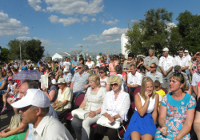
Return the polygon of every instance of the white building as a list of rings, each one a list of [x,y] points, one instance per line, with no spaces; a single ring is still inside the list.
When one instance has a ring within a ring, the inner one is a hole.
[[[125,34],[122,34],[121,39],[121,53],[126,57],[124,58],[128,58],[128,52],[127,52],[125,47],[128,42],[128,40]]]

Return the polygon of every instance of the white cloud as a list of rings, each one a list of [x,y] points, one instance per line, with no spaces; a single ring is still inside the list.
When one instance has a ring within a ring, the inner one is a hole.
[[[25,40],[23,41],[31,40],[31,37],[21,36],[16,38],[18,40]]]
[[[83,38],[84,42],[86,40],[92,40],[90,41],[99,40],[98,36],[96,35],[90,35],[89,37]]]
[[[96,22],[96,18],[92,18],[91,20],[92,22]]]
[[[89,21],[88,17],[86,16],[85,15],[82,19],[83,22],[85,22]]]
[[[103,0],[90,0],[89,2],[85,0],[45,0],[45,1],[48,6],[47,8],[46,6],[46,10],[50,12],[56,12],[61,13],[67,15],[81,14],[90,15],[95,15],[103,11],[104,6],[103,4]]]
[[[122,34],[126,32],[128,29],[126,28],[122,29],[124,28],[120,28],[114,27],[107,30],[104,30],[102,33],[100,37],[101,39],[112,40],[118,38],[120,38]]]
[[[79,22],[81,21],[77,18],[70,17],[66,18],[59,18],[59,17],[55,15],[51,15],[49,18],[50,22],[55,23],[59,23],[57,22],[62,23],[63,23],[64,26],[71,26],[69,25],[73,24],[77,22]]]
[[[28,0],[28,4],[32,7],[33,7],[35,11],[44,11],[45,13],[45,9],[42,9],[42,8],[39,4],[43,3],[40,1],[42,0]]]
[[[105,41],[108,42],[112,42],[112,43],[116,42],[120,42],[122,40],[119,38],[111,40],[109,40]]]
[[[59,20],[58,16],[54,15],[51,15],[49,18],[50,22],[55,23],[57,23]]]
[[[72,37],[69,37],[69,39],[72,39]]]
[[[108,21],[102,20],[102,24],[107,24],[111,25],[115,24],[119,22],[119,20],[115,19],[114,21],[110,21],[112,20]]]
[[[131,20],[132,23],[138,22],[138,20]]]
[[[23,26],[21,22],[16,19],[12,18],[10,18],[9,19],[8,14],[2,12],[4,11],[0,11],[0,36],[4,37],[5,36],[20,35],[28,34],[29,32],[29,28],[25,26]]]
[[[61,18],[60,17],[59,22],[63,23],[64,26],[71,26],[69,25],[73,24],[77,22],[81,22],[80,21],[78,18],[69,17],[67,18]]]

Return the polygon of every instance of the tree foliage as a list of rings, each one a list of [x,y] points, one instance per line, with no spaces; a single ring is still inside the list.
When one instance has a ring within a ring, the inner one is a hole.
[[[9,50],[6,48],[1,48],[0,59],[0,61],[4,62],[8,62],[10,60],[8,58],[9,54]]]
[[[21,47],[21,51],[22,59],[31,59],[31,60],[36,62],[43,57],[44,50],[44,46],[41,46],[41,42],[42,41],[33,39],[31,40],[25,41],[21,41],[14,39],[16,40],[11,40],[8,44],[9,49],[10,53],[10,54],[9,58],[13,60],[18,59],[20,59],[20,45]]]
[[[198,15],[191,15],[193,14],[186,10],[184,13],[180,13],[177,19],[180,22],[177,25],[180,36],[181,34],[182,39],[182,43],[183,47],[193,52],[194,52],[200,49],[200,16]]]
[[[135,25],[134,23],[132,30],[130,29],[128,30],[126,35],[128,36],[129,40],[128,42],[133,43],[126,46],[128,50],[132,51],[133,53],[137,54],[142,52],[147,55],[150,48],[154,49],[158,52],[160,52],[164,47],[168,46],[168,42],[167,40],[169,35],[169,31],[167,29],[167,23],[172,22],[172,12],[169,12],[165,9],[160,9],[154,10],[156,9],[150,9],[150,10],[146,12],[144,20],[140,20],[140,22]],[[135,40],[135,37],[138,38],[136,41],[139,41],[134,43],[131,41]],[[137,30],[138,31],[134,31],[133,28]]]

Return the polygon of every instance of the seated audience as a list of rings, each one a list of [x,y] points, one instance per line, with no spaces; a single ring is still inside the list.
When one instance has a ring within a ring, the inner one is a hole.
[[[88,89],[84,99],[79,108],[84,108],[84,110],[90,110],[88,117],[83,120],[82,120],[78,118],[74,117],[72,121],[72,126],[74,129],[76,136],[77,140],[89,140],[90,136],[90,128],[92,124],[96,123],[100,116],[99,115],[101,111],[101,106],[106,93],[106,88],[100,86],[100,79],[98,75],[94,74],[93,74],[89,76],[89,85],[90,87]]]
[[[127,92],[128,91],[127,87],[128,89],[126,82],[125,83],[126,79],[125,81],[126,77],[127,79],[126,75],[122,76],[122,67],[119,65],[118,64],[115,68],[115,70],[117,74],[122,80],[122,84],[121,89]]]
[[[59,118],[61,118],[63,114],[64,113],[68,110],[72,108],[71,107],[72,95],[69,87],[67,87],[65,80],[62,78],[60,78],[57,83],[59,88],[58,93],[57,99],[56,100],[52,105],[52,106],[55,110],[58,115]]]
[[[0,95],[4,95],[6,93],[7,89],[7,79],[6,76],[5,78],[6,74],[5,72],[0,72]],[[3,111],[7,109],[4,107],[1,112],[5,112]],[[1,114],[1,113],[0,112],[0,114]]]
[[[18,108],[20,109],[20,113],[22,113],[23,119],[26,123],[31,123],[33,124],[32,129],[32,135],[34,140],[49,140],[60,139],[73,140],[73,138],[69,132],[61,122],[60,122],[55,118],[49,114],[49,107],[50,103],[49,99],[46,95],[45,93],[38,89],[28,89],[26,95],[20,100],[12,104],[11,104],[14,108]]]
[[[116,75],[117,76],[111,76],[109,80],[110,84],[112,88],[112,91],[107,92],[102,105],[101,110],[101,115],[103,115],[109,119],[111,124],[115,122],[115,119],[120,118],[124,121],[126,121],[128,120],[127,116],[130,105],[130,99],[129,94],[121,90],[122,81],[120,77]],[[94,137],[95,140],[102,140],[103,136],[104,138],[104,133],[107,132],[107,137],[108,135],[109,140],[116,140],[118,135],[116,134],[118,133],[117,129],[114,129],[102,126],[98,124],[97,124],[95,128]]]
[[[155,91],[152,79],[149,77],[145,77],[142,81],[141,91],[135,95],[135,111],[130,120],[127,130],[124,135],[124,139],[129,140],[133,139],[138,140],[142,139],[143,140],[152,140],[156,131],[156,122],[157,116],[158,100],[159,98]]]
[[[11,98],[9,97],[14,96],[13,93],[14,95],[14,91],[17,87],[17,84],[13,79],[11,75],[9,78],[8,76],[8,80],[7,91],[6,92],[3,96],[3,108],[1,112],[1,114],[5,113],[7,109],[6,105],[7,99],[7,98]]]
[[[160,104],[162,99],[165,94],[165,90],[164,92],[161,87],[162,87],[162,84],[157,80],[155,80],[154,84],[155,88],[155,92],[159,95],[159,106]]]
[[[106,91],[110,91],[109,77],[107,76],[107,72],[105,67],[101,67],[100,69],[99,67],[100,81],[101,87],[104,87],[108,90]]]
[[[114,60],[113,56],[112,58],[111,56],[109,66],[109,71],[111,76],[114,75],[116,75],[116,73],[115,69],[114,69],[117,64]]]
[[[52,84],[52,81],[50,77],[48,77],[48,88],[46,89],[43,85],[42,89],[45,94],[46,94],[49,99],[51,103],[55,102],[56,98],[57,100],[58,90],[56,86]]]
[[[87,84],[88,84],[88,78],[90,74],[84,71],[84,65],[80,64],[78,66],[78,72],[74,74],[74,78],[73,76],[72,81],[70,87],[70,88],[73,93],[74,98],[75,97],[80,93],[85,92],[84,86]]]
[[[184,77],[181,73],[173,73],[170,77],[170,79],[169,88],[171,92],[164,96],[161,102],[159,113],[159,117],[158,122],[159,122],[159,126],[155,135],[155,140],[170,139],[176,140],[183,139],[190,139],[190,133],[192,125],[194,118],[195,109],[196,105],[196,101],[193,96],[187,93],[185,93],[186,89],[186,81]]]
[[[64,68],[64,72],[63,70],[64,75],[63,78],[65,79],[65,83],[66,82],[68,87],[69,87],[72,79],[72,74],[70,73],[68,68]]]

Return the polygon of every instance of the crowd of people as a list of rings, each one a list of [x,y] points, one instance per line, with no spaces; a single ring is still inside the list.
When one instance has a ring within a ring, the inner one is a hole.
[[[84,98],[79,108],[88,111],[84,119],[74,115],[71,124],[77,140],[87,140],[91,139],[91,134],[94,140],[102,140],[106,131],[109,140],[117,140],[119,131],[122,125],[127,126],[124,136],[124,140],[141,140],[139,139],[148,140],[166,140],[170,139],[177,140],[183,139],[188,140],[193,138],[190,134],[193,130],[200,140],[200,53],[197,52],[191,57],[188,51],[180,48],[176,56],[169,55],[169,48],[163,48],[163,55],[159,58],[154,55],[154,50],[149,49],[149,56],[144,57],[136,57],[130,52],[127,59],[122,55],[114,55],[111,57],[108,55],[104,55],[95,61],[88,57],[85,61],[81,54],[78,61],[75,55],[72,59],[68,58],[62,59],[58,61],[46,61],[39,60],[37,64],[32,63],[30,60],[21,62],[21,64],[16,63],[4,63],[4,65],[0,70],[0,94],[2,98],[3,107],[0,114],[5,114],[7,110],[7,104],[12,105],[15,115],[11,118],[19,121],[15,126],[11,125],[0,132],[0,138],[18,134],[22,134],[25,139],[33,139],[37,140],[44,139],[67,139],[72,140],[73,138],[67,128],[61,123],[64,115],[73,110],[72,104],[80,94],[85,94]],[[48,87],[41,87],[41,80],[34,81],[29,79],[23,80],[15,79],[15,76],[21,71],[26,71],[33,70],[39,71],[43,75],[48,75]],[[100,123],[103,117],[108,120],[108,124]],[[119,122],[120,126],[113,128]],[[135,113],[130,113],[132,109]],[[134,103],[134,107],[130,104]],[[90,130],[94,127],[94,131]]]

